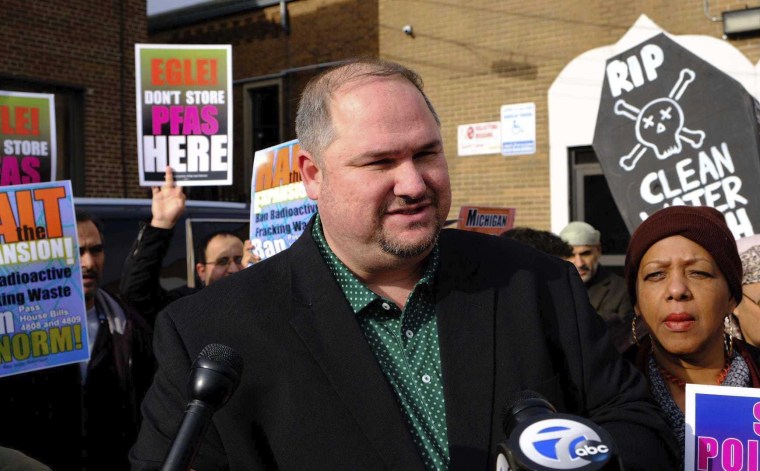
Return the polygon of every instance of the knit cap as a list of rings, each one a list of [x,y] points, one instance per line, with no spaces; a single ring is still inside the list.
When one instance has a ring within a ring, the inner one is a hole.
[[[727,225],[723,214],[714,208],[703,206],[672,206],[660,210],[650,216],[634,231],[627,250],[625,262],[625,275],[631,304],[636,304],[636,285],[639,266],[644,255],[654,243],[671,236],[680,235],[702,246],[713,258],[726,279],[731,294],[738,304],[742,298],[742,266],[734,237]]]

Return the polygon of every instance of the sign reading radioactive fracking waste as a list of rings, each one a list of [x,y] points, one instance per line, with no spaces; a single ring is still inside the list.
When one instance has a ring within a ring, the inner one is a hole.
[[[62,181],[0,187],[0,377],[89,360],[87,321],[78,249],[77,230],[70,181]]]
[[[254,253],[262,260],[270,257],[291,246],[306,228],[309,220],[317,211],[317,204],[307,197],[296,158],[300,147],[296,139],[275,146],[260,150],[255,153],[251,187],[252,188],[250,222],[250,237]]]
[[[232,185],[232,101],[231,45],[175,45],[135,44],[136,70],[138,161],[140,184],[144,186],[157,186],[163,184],[166,165],[172,167],[176,183],[181,186],[218,185]]]
[[[722,212],[735,237],[751,236],[760,225],[760,186],[755,184],[760,178],[760,148],[759,105],[740,83],[679,45],[664,34],[660,34],[608,60],[593,145],[618,208],[631,232],[649,215],[664,207],[676,205],[711,206]]]

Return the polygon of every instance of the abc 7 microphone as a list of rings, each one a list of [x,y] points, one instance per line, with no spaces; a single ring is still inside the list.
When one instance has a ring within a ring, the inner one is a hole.
[[[568,414],[557,413],[555,408],[542,396],[532,391],[523,391],[506,404],[503,425],[507,441],[498,445],[495,466],[496,471],[537,471],[574,470],[584,471],[601,470],[624,470],[618,455],[617,448],[608,432],[589,420]]]
[[[200,353],[192,365],[188,385],[189,402],[174,441],[164,461],[161,471],[188,471],[191,466],[213,414],[227,402],[239,384],[243,368],[243,358],[230,347],[219,344],[208,344]]]

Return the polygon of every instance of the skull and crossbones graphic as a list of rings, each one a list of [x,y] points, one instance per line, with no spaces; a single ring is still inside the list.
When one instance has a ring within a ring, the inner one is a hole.
[[[695,77],[694,70],[682,69],[677,82],[667,97],[655,99],[639,109],[621,99],[617,100],[614,107],[614,112],[618,115],[624,116],[636,122],[635,131],[638,142],[628,154],[620,158],[619,165],[628,172],[634,169],[638,161],[648,149],[652,149],[658,159],[663,160],[682,151],[682,141],[686,142],[696,149],[702,146],[706,134],[700,130],[695,131],[684,127],[684,115],[683,110],[678,101]]]

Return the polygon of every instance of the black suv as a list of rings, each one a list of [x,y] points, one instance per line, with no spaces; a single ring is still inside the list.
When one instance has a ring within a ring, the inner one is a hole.
[[[197,201],[187,200],[184,214],[176,226],[169,251],[164,261],[161,276],[161,283],[164,288],[171,289],[187,284],[192,287],[196,284],[194,245],[208,233],[220,230],[226,230],[236,234],[243,240],[248,239],[250,211],[245,203]],[[117,291],[123,263],[138,234],[140,221],[151,221],[151,199],[75,198],[74,202],[75,208],[85,210],[102,220],[104,227],[105,249],[106,257],[102,285],[110,290]]]

